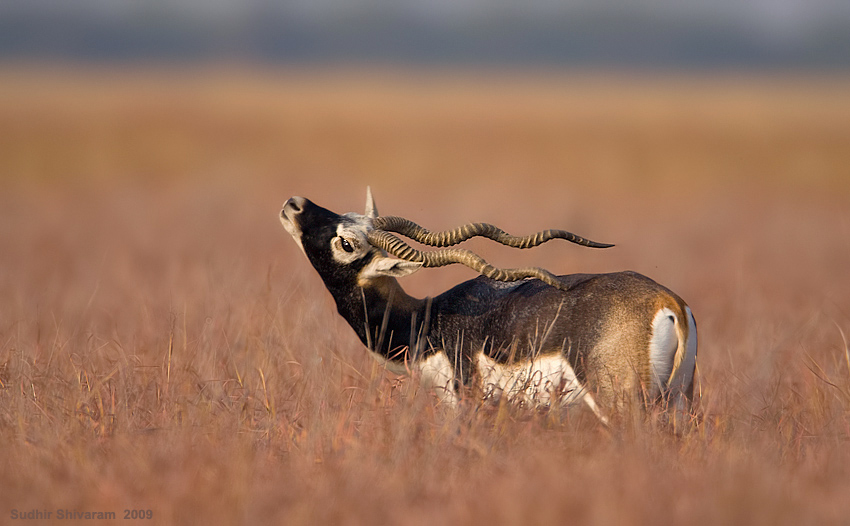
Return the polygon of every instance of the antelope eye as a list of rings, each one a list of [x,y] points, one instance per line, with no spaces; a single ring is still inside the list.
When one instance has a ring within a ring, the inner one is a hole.
[[[340,238],[340,242],[343,249],[344,250],[349,253],[353,252],[354,250],[353,246],[344,238]]]

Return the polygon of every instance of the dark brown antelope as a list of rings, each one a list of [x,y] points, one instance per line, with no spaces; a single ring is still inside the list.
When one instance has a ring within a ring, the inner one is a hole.
[[[367,192],[366,214],[337,214],[299,196],[288,199],[279,219],[318,272],[335,301],[339,311],[372,354],[391,371],[401,374],[418,371],[424,384],[434,389],[443,401],[454,404],[463,393],[476,393],[486,399],[507,396],[520,403],[563,406],[582,401],[602,420],[635,400],[684,412],[691,406],[697,349],[696,323],[690,309],[677,295],[645,276],[632,272],[556,276],[541,268],[498,269],[468,250],[447,248],[479,235],[515,248],[532,248],[553,239],[563,239],[586,247],[603,248],[612,246],[593,242],[562,230],[548,230],[526,237],[515,237],[488,223],[471,223],[450,231],[433,233],[404,218],[378,215],[371,193]],[[465,265],[482,274],[432,298],[418,299],[407,295],[396,279],[426,267],[437,267],[457,263]],[[399,234],[441,250],[419,251],[393,234]]]

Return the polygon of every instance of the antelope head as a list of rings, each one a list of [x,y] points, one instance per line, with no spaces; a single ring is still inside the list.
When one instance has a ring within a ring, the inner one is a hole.
[[[534,267],[503,269],[495,267],[473,252],[464,249],[448,248],[474,237],[485,237],[507,246],[524,249],[535,247],[553,239],[563,239],[586,247],[606,248],[614,245],[594,242],[563,230],[546,230],[527,236],[512,236],[494,225],[486,223],[469,223],[448,231],[432,232],[405,218],[393,216],[379,216],[371,191],[367,188],[365,214],[348,213],[340,215],[321,207],[302,197],[292,197],[285,203],[279,219],[327,284],[352,280],[362,287],[378,277],[400,277],[408,275],[424,267],[438,267],[454,264],[462,264],[489,278],[500,281],[515,281],[527,278],[535,278],[555,287],[564,288],[559,279],[545,269]],[[425,245],[437,247],[441,250],[421,251],[414,248],[393,233],[400,234]]]

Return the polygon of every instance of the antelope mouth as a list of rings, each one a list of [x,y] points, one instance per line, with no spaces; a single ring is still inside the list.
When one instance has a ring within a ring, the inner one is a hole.
[[[302,234],[300,226],[298,224],[297,217],[301,214],[303,207],[304,199],[299,197],[292,197],[284,204],[279,216],[280,221],[285,230],[291,235],[303,252],[303,246],[301,240]]]
[[[300,238],[300,232],[294,220],[294,218],[289,215],[286,208],[283,208],[280,213],[280,221],[283,226],[287,232],[294,236],[298,235]]]

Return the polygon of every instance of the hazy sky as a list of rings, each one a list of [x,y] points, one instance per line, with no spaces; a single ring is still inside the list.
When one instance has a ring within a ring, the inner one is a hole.
[[[293,0],[0,0],[0,56],[62,56],[115,59],[152,56],[208,57],[223,53],[278,60],[381,59],[537,60],[553,62],[674,63],[778,63],[850,66],[850,1],[844,0],[574,0],[557,2],[549,0]]]

